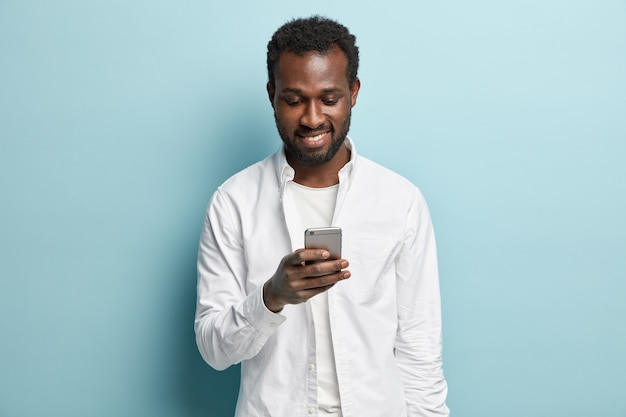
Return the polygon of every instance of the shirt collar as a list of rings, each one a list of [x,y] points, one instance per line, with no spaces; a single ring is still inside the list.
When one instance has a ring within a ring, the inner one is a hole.
[[[281,145],[280,149],[274,154],[274,160],[279,188],[279,193],[282,198],[286,183],[293,180],[296,171],[288,164],[285,153],[284,146]],[[344,144],[350,151],[350,160],[343,166],[339,172],[340,182],[349,181],[352,175],[357,157],[356,149],[353,142],[350,137],[346,137]]]

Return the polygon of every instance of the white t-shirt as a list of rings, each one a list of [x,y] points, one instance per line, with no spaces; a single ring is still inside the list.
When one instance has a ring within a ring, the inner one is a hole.
[[[308,302],[310,303],[315,327],[318,395],[318,415],[328,417],[338,417],[342,416],[331,331],[328,304],[328,293],[324,292],[311,298]],[[301,185],[292,181],[288,183],[288,192],[292,192],[292,197],[296,210],[300,217],[301,230],[303,235],[306,229],[312,227],[326,227],[331,225],[339,185],[323,188],[312,188]]]

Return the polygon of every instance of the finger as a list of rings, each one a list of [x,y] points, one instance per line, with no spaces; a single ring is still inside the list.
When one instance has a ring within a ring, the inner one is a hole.
[[[313,264],[307,265],[303,272],[309,277],[314,277],[328,274],[336,272],[344,269],[348,267],[349,265],[348,261],[344,259],[335,260],[322,262],[318,262]]]
[[[301,302],[305,302],[309,299],[328,290],[334,286],[336,284],[332,284],[324,286],[308,289],[303,290],[298,292],[298,295],[301,301]]]
[[[349,278],[351,274],[349,271],[341,271],[337,272],[310,278],[302,281],[302,285],[301,289],[304,290],[319,288],[322,288],[330,285],[331,286],[340,281]]]
[[[290,254],[286,257],[288,264],[296,266],[311,261],[321,261],[326,260],[330,257],[330,253],[324,249],[299,249],[294,252]]]

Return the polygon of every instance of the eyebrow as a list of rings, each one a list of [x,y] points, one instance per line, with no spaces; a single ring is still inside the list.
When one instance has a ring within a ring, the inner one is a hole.
[[[286,88],[281,91],[281,94],[290,93],[294,94],[298,94],[298,95],[302,93],[302,89],[292,88]],[[341,89],[337,87],[330,87],[332,88],[327,88],[322,90],[322,94],[329,94],[334,93],[341,92]]]

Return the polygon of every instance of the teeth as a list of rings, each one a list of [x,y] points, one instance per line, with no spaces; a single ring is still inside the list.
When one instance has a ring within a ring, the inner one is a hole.
[[[306,140],[311,142],[315,142],[321,140],[321,138],[326,134],[324,133],[323,133],[313,137],[307,137]]]

